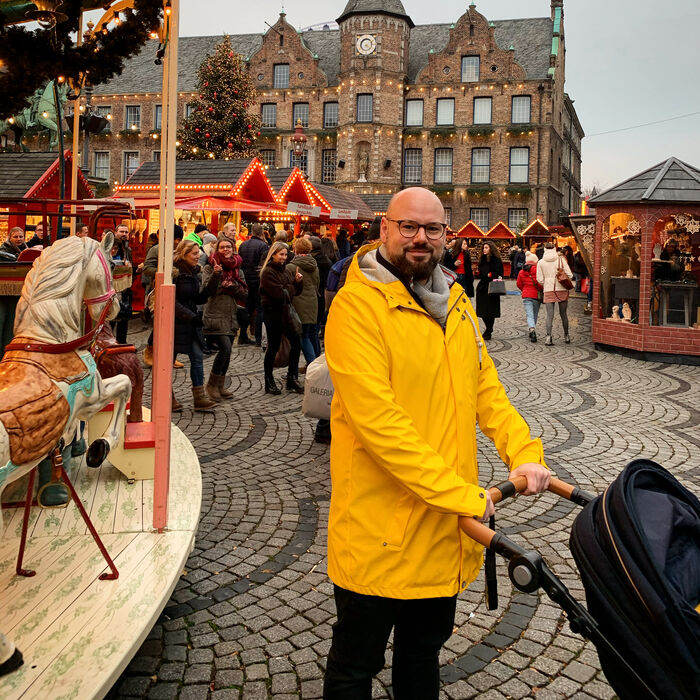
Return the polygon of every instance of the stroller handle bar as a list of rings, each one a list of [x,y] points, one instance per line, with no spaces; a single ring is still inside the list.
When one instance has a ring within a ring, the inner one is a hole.
[[[459,520],[460,528],[470,537],[487,548],[493,548],[508,559],[510,556],[498,546],[500,541],[505,539],[499,534],[472,517],[462,516]],[[588,505],[596,496],[551,476],[548,491],[582,506]],[[489,489],[489,494],[494,504],[497,504],[524,491],[527,487],[527,479],[523,475],[510,480],[503,481]],[[510,555],[524,553],[523,549],[508,540],[508,548]]]

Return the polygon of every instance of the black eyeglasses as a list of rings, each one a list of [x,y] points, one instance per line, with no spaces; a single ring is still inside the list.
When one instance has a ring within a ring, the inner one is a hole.
[[[395,220],[387,217],[387,220],[398,224],[400,234],[406,238],[412,238],[416,236],[420,228],[424,229],[427,238],[434,240],[440,239],[443,235],[447,225],[439,222],[431,222],[423,224],[410,220]]]

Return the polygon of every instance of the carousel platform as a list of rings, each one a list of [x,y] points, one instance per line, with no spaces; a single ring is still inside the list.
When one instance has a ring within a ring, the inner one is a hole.
[[[23,653],[25,663],[20,669],[0,679],[0,699],[37,698],[103,698],[141,645],[166,604],[192,550],[201,504],[201,472],[195,450],[181,431],[173,425],[167,530],[160,535],[152,530],[153,481],[136,481],[130,484],[125,476],[107,462],[100,469],[89,469],[83,463],[72,481],[119,572],[118,580],[99,580],[98,576],[109,569],[73,503],[62,509],[33,508],[24,566],[37,572],[33,578],[18,577],[15,573],[23,509],[4,507],[5,535],[0,541],[0,626]]]

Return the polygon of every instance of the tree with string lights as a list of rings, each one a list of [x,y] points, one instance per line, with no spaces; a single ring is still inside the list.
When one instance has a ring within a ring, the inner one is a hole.
[[[257,101],[257,96],[243,61],[233,48],[227,35],[216,48],[213,54],[205,59],[198,70],[199,91],[197,97],[187,104],[191,111],[178,133],[178,159],[204,159],[247,158],[256,154],[261,125],[260,117],[252,109]]]

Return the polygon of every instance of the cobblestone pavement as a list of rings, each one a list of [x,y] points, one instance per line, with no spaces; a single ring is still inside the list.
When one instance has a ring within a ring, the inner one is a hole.
[[[144,645],[111,691],[110,698],[150,698],[154,700],[253,700],[321,697],[322,675],[335,614],[331,584],[326,575],[326,529],[330,490],[328,447],[313,442],[313,422],[300,415],[300,397],[285,392],[280,398],[264,395],[261,349],[236,346],[229,375],[235,398],[209,414],[193,413],[187,371],[175,371],[175,393],[186,409],[176,420],[195,446],[201,462],[204,488],[201,519],[195,547],[172,597]],[[628,461],[640,456],[658,461],[694,490],[700,492],[700,412],[697,408],[700,367],[648,363],[596,351],[590,340],[590,317],[583,316],[583,298],[570,301],[572,345],[564,345],[559,321],[555,318],[555,347],[544,347],[544,313],[539,323],[540,343],[528,341],[520,297],[507,295],[489,347],[511,399],[543,441],[550,466],[558,477],[594,492],[601,491]],[[534,698],[538,700],[612,698],[614,694],[602,674],[594,647],[572,632],[562,612],[544,594],[526,595],[512,589],[504,564],[498,563],[500,607],[492,613],[485,608],[483,575],[459,597],[454,633],[441,654],[442,698],[492,700]],[[509,501],[498,509],[498,527],[525,546],[538,550],[577,598],[583,599],[582,587],[567,544],[576,507],[549,494]],[[506,470],[490,442],[479,436],[481,484],[488,485],[506,478]],[[375,680],[373,698],[392,698],[388,667]],[[134,325],[134,341],[142,346],[146,335]]]

